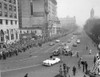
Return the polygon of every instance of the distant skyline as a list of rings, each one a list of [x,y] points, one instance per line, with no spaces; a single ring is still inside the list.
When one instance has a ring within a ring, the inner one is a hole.
[[[94,9],[95,13],[93,14],[97,17],[100,17],[100,0],[57,0],[57,4],[58,2],[57,7],[57,15],[60,19],[61,18],[69,16],[71,17],[75,16],[76,18],[77,24],[81,26],[84,24],[85,24],[85,22],[90,16],[90,12],[92,8]]]

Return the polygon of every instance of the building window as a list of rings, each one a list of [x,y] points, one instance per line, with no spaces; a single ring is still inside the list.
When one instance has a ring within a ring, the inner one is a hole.
[[[28,29],[27,32],[28,33],[29,33]]]
[[[20,31],[20,34],[22,34],[22,31]]]
[[[9,40],[9,36],[6,36],[6,39]]]
[[[14,18],[17,18],[17,16],[18,15],[14,14]]]
[[[2,8],[2,3],[0,1],[0,8]]]
[[[6,25],[8,25],[8,20],[6,20]]]
[[[16,11],[16,6],[14,6],[14,11]]]
[[[12,5],[9,5],[9,10],[12,11]]]
[[[15,21],[15,24],[17,24],[17,21]]]
[[[9,17],[11,17],[12,19],[13,15],[12,12],[11,14],[10,12]]]
[[[9,30],[7,28],[7,33],[8,35],[6,37],[7,40],[9,40]]]
[[[31,15],[33,15],[33,3],[31,1],[30,4]]]
[[[16,31],[16,39],[18,39],[18,33]]]
[[[1,18],[0,20],[0,24],[4,23],[3,22]]]
[[[11,25],[13,25],[13,20],[11,20]]]
[[[2,43],[4,41],[4,37],[2,35],[1,39]]]
[[[16,4],[16,0],[14,0],[14,4]]]
[[[5,17],[8,17],[8,13],[6,11],[4,14]]]
[[[8,10],[7,9],[7,4],[4,4],[4,9]]]
[[[3,0],[6,1],[8,0]]]
[[[14,38],[14,34],[11,34],[11,40],[15,39]]]
[[[2,11],[0,11],[0,16],[2,16]]]
[[[9,0],[9,3],[12,3],[12,0]]]

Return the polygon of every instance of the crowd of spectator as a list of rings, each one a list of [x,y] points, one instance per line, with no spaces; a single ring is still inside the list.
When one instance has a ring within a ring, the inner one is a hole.
[[[11,44],[1,44],[0,47],[1,45],[0,50],[0,60],[5,60],[9,57],[17,56],[19,54],[24,52],[33,47],[38,47],[36,46],[42,47],[42,43],[43,44],[50,41],[54,40],[61,37],[65,36],[67,34],[62,35],[59,35],[55,37],[51,38],[44,39],[40,39],[40,38],[36,40],[30,40],[33,38],[20,39],[21,40]]]
[[[21,40],[15,43],[4,45],[6,44],[2,44],[0,50],[0,60],[6,60],[7,57],[11,57],[16,55],[16,56],[21,53],[24,52],[29,49],[33,47],[39,46],[38,45],[38,43],[40,47],[40,43],[36,41],[28,39],[21,39]]]

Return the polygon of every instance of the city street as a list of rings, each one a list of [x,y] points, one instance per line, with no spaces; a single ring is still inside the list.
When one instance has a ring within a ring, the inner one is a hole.
[[[2,72],[2,77],[22,77],[27,73],[29,73],[29,77],[41,77],[39,76],[44,77],[52,77],[59,73],[59,65],[60,63],[55,65],[51,67],[48,67],[42,66],[42,61],[48,58],[49,58],[49,55],[50,57],[52,51],[56,49],[58,46],[59,48],[59,44],[61,43],[57,43],[56,45],[50,47],[48,44],[48,43],[44,45],[43,46],[43,47],[38,49],[36,52],[32,52],[30,51],[32,56],[28,58],[15,61],[13,59],[11,62],[5,61],[5,63],[3,62],[1,62],[3,68],[1,69],[3,69]],[[90,69],[94,68],[93,67],[93,55],[96,55],[97,51],[98,52],[96,48],[94,46],[91,39],[86,35],[84,31],[80,34],[82,35],[79,35],[76,37],[80,38],[81,42],[77,47],[72,47],[72,50],[75,51],[79,51],[79,56],[83,58],[83,60],[86,60],[88,62],[89,68]],[[77,63],[78,59],[75,54],[72,58],[67,56],[59,56],[62,57],[63,62],[67,64],[68,66],[72,67],[74,64],[77,68]],[[69,35],[60,39],[61,41],[65,42],[70,38],[72,37],[72,34]],[[77,74],[76,76],[78,77],[83,76],[82,70],[80,71],[81,70],[77,70]],[[86,50],[86,46],[88,46],[88,48],[92,50],[92,54],[90,56],[89,54],[89,50]],[[72,76],[72,69],[71,67],[70,73]],[[30,54],[26,55],[29,56],[29,55]]]
[[[100,0],[0,0],[0,53],[0,77],[100,77],[100,12]]]
[[[51,42],[45,44],[41,47],[39,47],[35,48],[35,47],[30,49],[30,50],[20,55],[13,57],[15,58],[10,58],[6,60],[2,61],[1,62],[1,70],[12,69],[24,67],[32,65],[36,65],[41,63],[44,59],[48,58],[54,49],[55,50],[58,46],[59,48],[60,43],[57,43],[53,46],[49,46],[49,43]],[[65,41],[70,37],[73,35],[69,34],[68,36],[60,38],[61,41]]]

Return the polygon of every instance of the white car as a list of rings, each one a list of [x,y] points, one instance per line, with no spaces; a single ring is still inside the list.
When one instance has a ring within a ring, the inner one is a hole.
[[[56,43],[59,43],[61,41],[59,40],[55,40]]]
[[[46,60],[43,61],[43,65],[47,66],[51,66],[55,64],[60,62],[61,61],[60,58],[56,57],[51,57],[53,58],[50,58]]]
[[[80,44],[80,39],[78,39],[76,40],[77,44]]]

